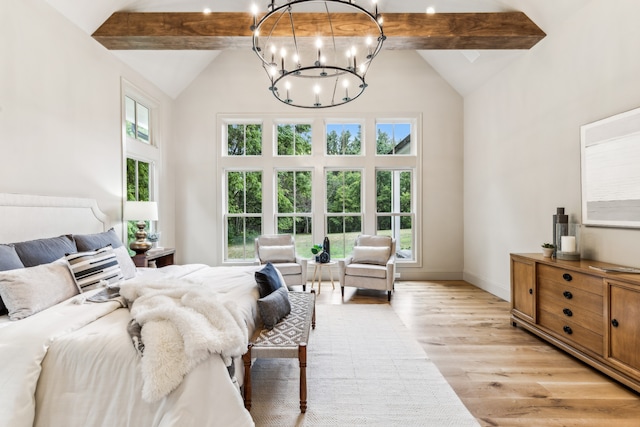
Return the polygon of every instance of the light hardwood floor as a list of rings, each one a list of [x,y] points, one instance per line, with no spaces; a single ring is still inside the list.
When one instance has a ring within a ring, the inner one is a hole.
[[[520,328],[511,326],[509,318],[509,303],[463,281],[423,282],[396,282],[396,290],[392,297],[391,305],[406,326],[410,329],[466,406],[483,426],[613,426],[617,427],[640,426],[640,395],[601,374],[595,370]],[[317,304],[387,304],[386,293],[345,287],[345,299],[341,298],[339,285],[332,291],[330,282],[323,282]]]

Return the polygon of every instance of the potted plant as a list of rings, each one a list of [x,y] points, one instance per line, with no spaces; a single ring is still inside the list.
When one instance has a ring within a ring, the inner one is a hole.
[[[540,246],[542,247],[543,255],[545,257],[550,257],[552,256],[555,249],[555,245],[550,243],[544,243]]]
[[[323,251],[323,246],[320,244],[315,244],[311,247],[311,251],[314,256],[315,254],[315,261],[318,262],[319,262],[319,256]]]

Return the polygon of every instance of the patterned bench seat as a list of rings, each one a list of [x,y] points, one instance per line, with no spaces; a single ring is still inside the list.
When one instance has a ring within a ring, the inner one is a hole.
[[[300,408],[302,413],[306,413],[307,405],[307,391],[306,378],[307,350],[310,328],[315,329],[315,291],[311,289],[311,293],[301,292],[288,292],[291,306],[291,313],[281,320],[272,330],[264,329],[258,330],[251,339],[248,345],[248,350],[243,356],[244,368],[244,403],[247,410],[251,410],[251,370],[252,358],[298,358],[300,369]]]

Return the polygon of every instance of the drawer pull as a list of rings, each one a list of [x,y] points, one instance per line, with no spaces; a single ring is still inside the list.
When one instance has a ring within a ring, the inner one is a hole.
[[[568,282],[572,281],[572,276],[568,273],[564,273],[562,277],[563,277],[564,280]]]
[[[612,319],[611,323],[613,327],[616,327],[616,329],[619,325],[619,321],[618,323],[617,319]]]
[[[565,326],[564,325],[563,330],[566,334],[571,335],[573,331],[572,331],[571,327],[567,326]]]
[[[566,299],[572,299],[573,296],[571,292],[569,291],[565,291],[564,290],[563,295]]]
[[[573,314],[571,310],[567,308],[565,308],[564,307],[563,312],[567,317],[572,317]]]
[[[528,292],[531,296],[533,294],[533,290],[531,287],[528,291]]]

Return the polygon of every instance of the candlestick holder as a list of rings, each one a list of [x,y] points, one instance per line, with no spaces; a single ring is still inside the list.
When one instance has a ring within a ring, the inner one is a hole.
[[[580,260],[580,234],[581,224],[569,223],[567,224],[556,224],[556,258],[562,260],[574,260],[572,261]]]

